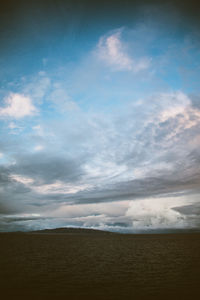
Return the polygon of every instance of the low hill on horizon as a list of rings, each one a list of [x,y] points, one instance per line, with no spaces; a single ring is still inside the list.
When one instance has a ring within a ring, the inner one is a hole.
[[[189,230],[181,229],[174,229],[150,230],[134,232],[116,232],[97,229],[90,228],[72,227],[61,227],[59,228],[45,229],[30,231],[24,232],[27,233],[44,233],[55,234],[53,233],[60,234],[102,234],[114,234],[133,235],[140,236],[149,235],[153,235],[180,234],[187,234],[185,235],[192,234],[200,234],[200,231],[195,229],[187,229]]]
[[[106,231],[95,229],[80,228],[66,227],[60,227],[62,228],[47,229],[39,230],[28,232],[29,233],[41,233],[41,234],[45,233],[45,234],[47,233],[52,234],[50,233],[63,234],[110,234],[116,234],[116,233],[108,231]]]

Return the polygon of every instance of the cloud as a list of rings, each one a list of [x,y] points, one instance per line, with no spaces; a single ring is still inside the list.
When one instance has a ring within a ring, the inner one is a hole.
[[[1,69],[2,77],[0,116],[0,156],[0,200],[1,226],[5,229],[8,224],[12,228],[39,228],[70,225],[77,226],[92,226],[112,229],[153,228],[199,226],[200,164],[200,139],[199,36],[193,23],[186,20],[193,10],[189,5],[183,9],[191,12],[181,14],[181,9],[176,11],[176,6],[166,4],[156,5],[123,5],[113,10],[113,4],[107,4],[107,8],[101,5],[97,8],[95,4],[91,18],[82,14],[82,4],[78,16],[76,6],[73,14],[69,9],[63,10],[65,18],[50,18],[57,23],[52,25],[55,30],[49,30],[47,22],[44,28],[45,33],[34,41],[35,29],[30,22],[18,38],[24,37],[22,43],[15,37],[18,32],[3,34],[9,38],[4,44],[5,57],[0,60],[5,62]],[[28,47],[19,61],[19,54],[24,47]],[[29,11],[35,22],[42,25],[33,14]],[[9,47],[9,41],[16,43],[15,47]],[[32,214],[40,214],[39,218],[32,218]],[[31,43],[25,43],[27,36]],[[28,118],[34,115],[38,118]]]
[[[35,103],[42,104],[45,98],[48,94],[49,90],[51,87],[51,80],[44,71],[41,71],[31,76],[23,77],[20,83],[20,86],[23,94],[27,95],[31,95],[31,96]]]
[[[55,108],[55,109],[59,110],[64,113],[67,112],[77,111],[79,109],[78,105],[68,94],[66,90],[67,89],[61,86],[61,85],[57,83],[57,84],[55,83],[49,96],[48,99],[49,100],[54,104]]]
[[[42,151],[44,148],[44,146],[40,145],[38,145],[34,147],[34,151]]]
[[[118,71],[132,71],[137,73],[138,72],[146,69],[149,68],[150,64],[150,59],[145,57],[141,58],[134,59],[127,53],[126,48],[121,39],[121,36],[122,30],[118,30],[114,33],[113,33],[106,37],[106,36],[101,37],[98,44],[97,49],[97,57],[115,70]]]
[[[180,204],[180,206],[184,205],[185,201],[178,199],[170,198],[151,198],[143,200],[139,200],[131,202],[129,207],[126,213],[127,216],[131,217],[133,226],[133,228],[138,229],[151,229],[184,228],[189,226],[188,221],[186,217],[177,211],[173,210],[174,204]]]
[[[40,185],[41,184],[51,184],[59,180],[67,182],[74,182],[78,181],[82,174],[81,166],[80,162],[73,160],[73,159],[61,157],[53,155],[50,155],[46,153],[37,152],[32,154],[20,156],[17,157],[16,163],[8,167],[11,173],[17,174],[21,176],[30,178],[34,180],[36,184]]]
[[[33,105],[31,100],[30,97],[25,96],[21,94],[16,93],[11,93],[4,101],[5,103],[5,107],[0,107],[0,117],[4,117],[3,118],[7,117],[16,119],[25,118],[23,117],[34,115],[37,111],[36,107]]]
[[[200,194],[200,178],[199,163],[200,159],[199,144],[200,117],[198,108],[193,105],[190,96],[180,91],[166,93],[158,93],[149,97],[128,103],[125,110],[107,115],[95,112],[87,113],[80,111],[77,117],[60,119],[53,122],[40,122],[31,127],[31,131],[26,135],[17,138],[13,135],[0,141],[0,150],[7,155],[8,161],[0,170],[0,192],[2,212],[9,214],[15,213],[39,213],[43,216],[55,218],[52,224],[59,226],[69,224],[76,226],[91,226],[117,230],[139,228],[178,227],[196,226],[197,215],[192,217],[181,211],[181,206],[194,205],[189,200],[179,201],[183,194],[192,200],[195,194]],[[49,221],[32,220],[30,224],[39,226],[52,226]],[[36,145],[44,145],[43,151],[32,151]],[[138,204],[126,205],[134,201]],[[136,217],[133,211],[139,211]],[[121,205],[125,200],[126,206]],[[117,209],[113,208],[120,203]],[[154,208],[153,202],[158,209]]]
[[[53,216],[56,217],[78,218],[82,217],[93,216],[105,215],[112,218],[115,217],[120,217],[124,216],[126,212],[129,205],[129,202],[125,201],[120,201],[122,202],[108,203],[102,203],[82,204],[74,205],[62,204],[53,212]]]
[[[196,228],[199,228],[200,224],[200,218],[199,220],[200,210],[200,205],[199,201],[196,201],[196,203],[188,204],[190,205],[185,205],[178,207],[174,207],[173,209],[178,212],[185,216],[185,219],[190,220],[190,223],[195,225]],[[198,197],[199,199],[199,194]]]

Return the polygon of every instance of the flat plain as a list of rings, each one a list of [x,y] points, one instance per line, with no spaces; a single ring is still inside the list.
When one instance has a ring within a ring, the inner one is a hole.
[[[31,233],[0,233],[0,283],[1,299],[93,299],[137,299],[199,299],[200,291],[200,233],[160,234],[116,234],[85,230],[67,230],[47,231]]]

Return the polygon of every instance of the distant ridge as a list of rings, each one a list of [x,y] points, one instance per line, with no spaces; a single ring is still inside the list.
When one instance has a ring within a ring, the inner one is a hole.
[[[103,235],[112,234],[116,234],[116,233],[100,230],[95,229],[77,228],[70,227],[68,228],[61,228],[47,229],[34,231],[28,232],[31,233],[48,234],[96,234]]]

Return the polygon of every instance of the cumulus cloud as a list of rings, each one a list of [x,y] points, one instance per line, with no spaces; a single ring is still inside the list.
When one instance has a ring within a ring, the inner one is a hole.
[[[122,30],[117,30],[117,31],[113,33],[108,36],[104,36],[100,38],[97,48],[97,55],[99,59],[103,61],[114,69],[120,71],[120,70],[138,72],[146,69],[149,68],[150,64],[150,59],[145,57],[135,59],[130,56],[127,52],[126,47],[123,42],[122,43],[121,36]]]
[[[4,107],[0,107],[0,117],[7,117],[16,119],[25,118],[23,117],[34,115],[37,111],[36,107],[32,104],[31,98],[17,93],[11,93],[4,101],[5,105]]]
[[[186,216],[177,211],[173,210],[174,204],[178,205],[178,202],[180,206],[184,205],[186,201],[182,201],[172,198],[151,198],[143,200],[139,200],[131,202],[129,207],[126,213],[127,216],[131,217],[133,226],[133,228],[138,229],[151,229],[184,228],[189,225]]]

